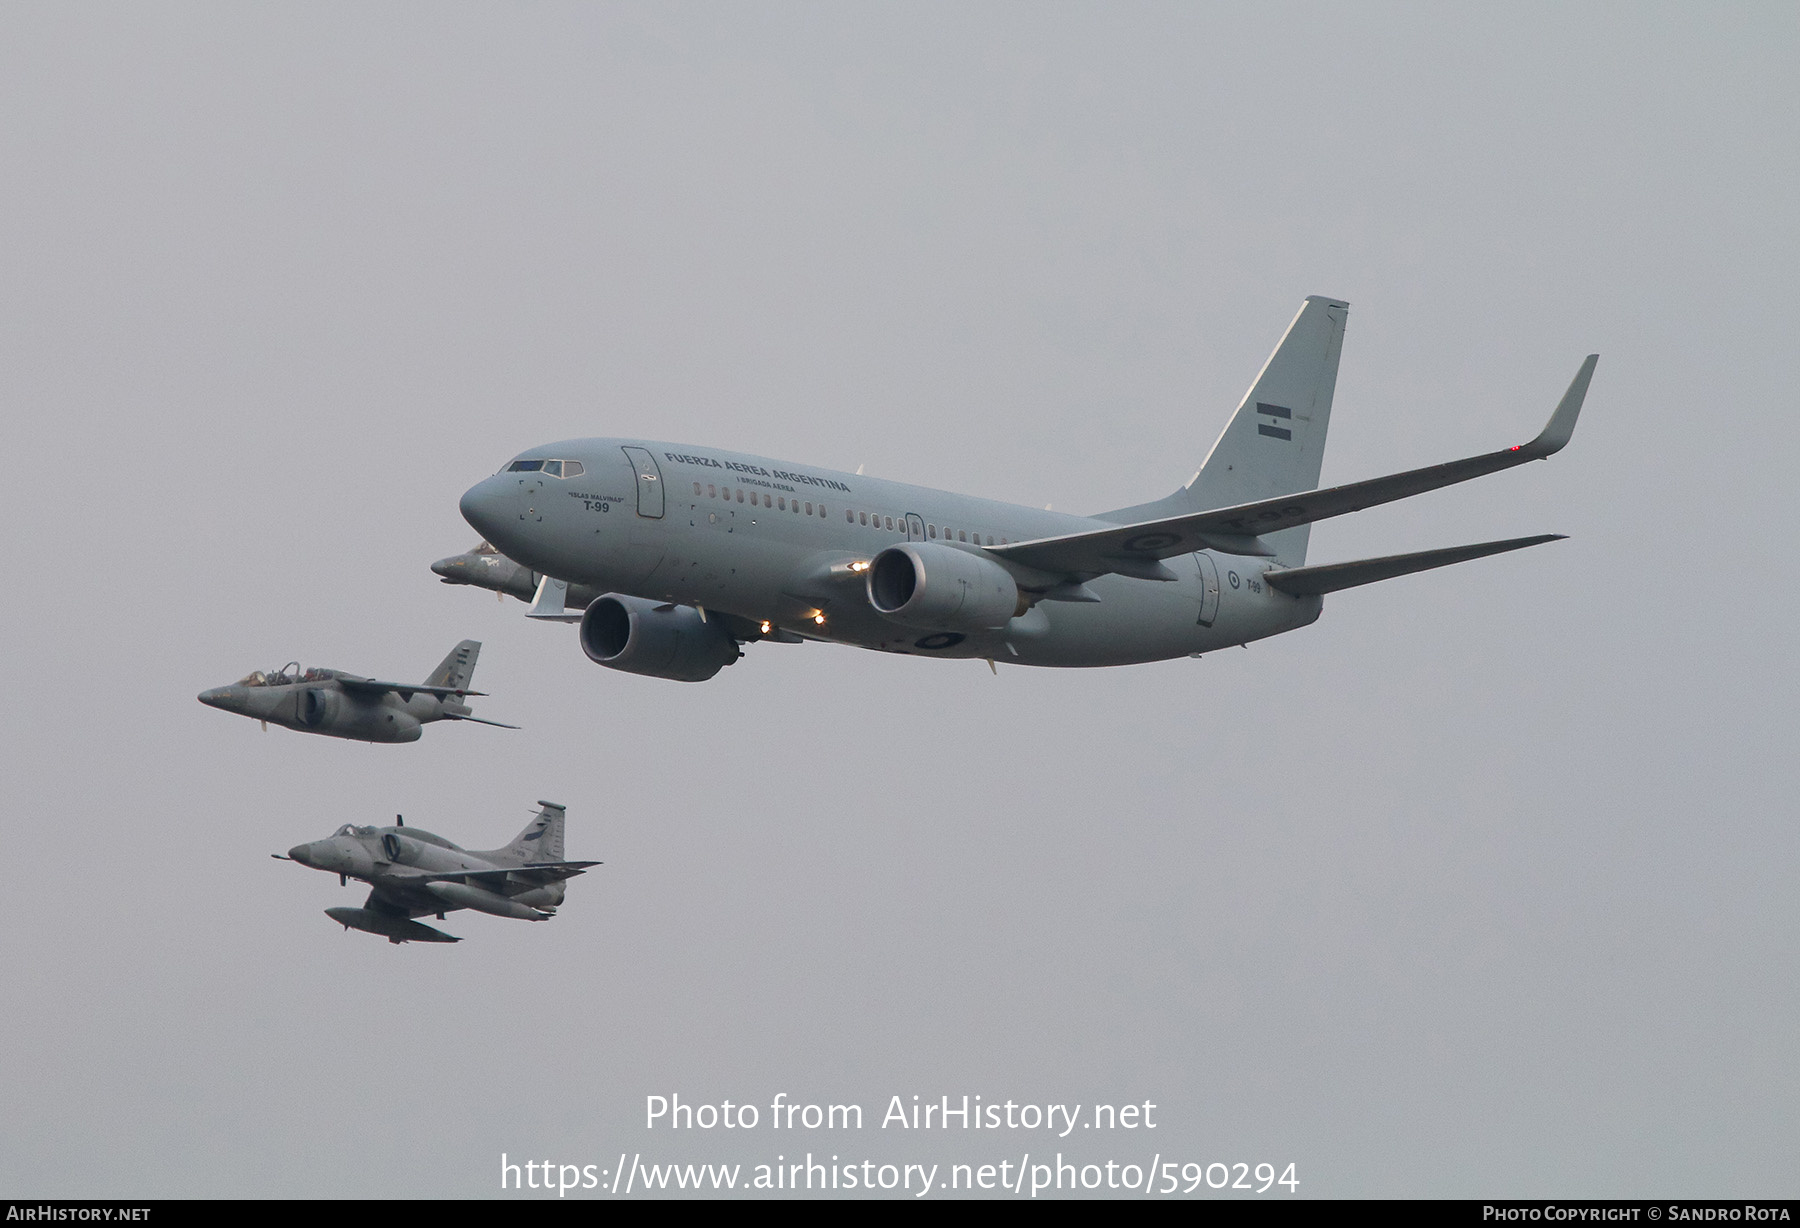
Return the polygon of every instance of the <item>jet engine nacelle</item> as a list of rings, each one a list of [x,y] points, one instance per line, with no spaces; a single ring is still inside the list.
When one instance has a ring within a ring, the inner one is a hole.
[[[716,622],[707,622],[695,607],[656,602],[617,593],[601,595],[588,606],[579,623],[579,642],[589,659],[603,666],[637,674],[681,681],[706,681],[740,657],[737,641]]]
[[[1010,571],[990,558],[939,543],[908,542],[885,549],[872,559],[865,584],[871,606],[890,620],[916,629],[969,631],[1001,628],[1028,607]]]

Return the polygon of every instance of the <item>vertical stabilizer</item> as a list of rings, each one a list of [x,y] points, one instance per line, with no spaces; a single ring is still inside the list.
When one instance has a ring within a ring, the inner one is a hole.
[[[519,864],[558,862],[564,860],[564,831],[566,808],[561,805],[540,800],[541,810],[503,852],[517,859]]]
[[[1348,307],[1346,302],[1319,296],[1309,296],[1186,490],[1193,510],[1209,510],[1315,489],[1319,480]],[[1310,528],[1309,524],[1266,535],[1284,566],[1299,566],[1305,559]]]
[[[464,690],[469,689],[472,683],[472,677],[481,646],[480,641],[464,640],[458,644],[425,681],[424,685]]]

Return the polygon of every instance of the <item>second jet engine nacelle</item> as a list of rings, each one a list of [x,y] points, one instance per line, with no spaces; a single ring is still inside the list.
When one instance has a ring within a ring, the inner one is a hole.
[[[1028,607],[1009,571],[991,558],[940,543],[909,542],[884,549],[871,560],[866,582],[868,599],[876,610],[893,621],[913,628],[966,631],[1001,628]]]
[[[604,594],[588,606],[580,621],[579,640],[588,659],[610,668],[643,675],[683,681],[706,681],[740,657],[737,641],[716,622],[707,622],[696,608],[617,594]]]

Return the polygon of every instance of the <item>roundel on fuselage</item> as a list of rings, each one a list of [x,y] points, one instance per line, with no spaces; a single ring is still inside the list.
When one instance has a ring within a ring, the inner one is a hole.
[[[914,647],[924,650],[940,650],[955,646],[960,643],[967,637],[963,634],[952,632],[941,632],[922,637],[915,642]]]

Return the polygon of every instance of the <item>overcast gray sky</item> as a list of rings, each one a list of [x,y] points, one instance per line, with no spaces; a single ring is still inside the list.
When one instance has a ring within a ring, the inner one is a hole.
[[[1800,1194],[1800,1073],[1794,664],[1800,10],[1791,5],[12,5],[0,9],[0,393],[11,478],[0,489],[11,544],[0,728],[11,874],[0,898],[0,1196],[498,1195],[500,1155],[575,1164],[793,1158],[982,1164],[1036,1157],[1296,1164],[1301,1195],[1788,1195]],[[1551,531],[1573,540],[1334,596],[1313,628],[1199,661],[1061,673],[766,644],[701,686],[616,675],[585,662],[568,627],[526,625],[519,604],[439,585],[427,564],[474,541],[455,501],[514,452],[550,439],[613,434],[687,441],[1074,511],[1155,498],[1188,478],[1306,293],[1352,302],[1324,481],[1351,481],[1528,439],[1589,351],[1602,358],[1574,444],[1551,462],[1319,526],[1312,562]],[[603,859],[547,926],[455,913],[458,947],[392,946],[320,915],[362,893],[266,854],[393,813],[470,846],[502,843],[540,797],[569,805],[569,855]],[[196,704],[197,691],[288,660],[419,678],[462,636],[483,640],[478,713],[526,728],[433,727],[416,746],[373,747],[271,731]],[[875,1124],[892,1095],[1158,1106],[1154,1133],[905,1133]],[[646,1131],[645,1096],[766,1104],[776,1095],[864,1106],[863,1131]]]

